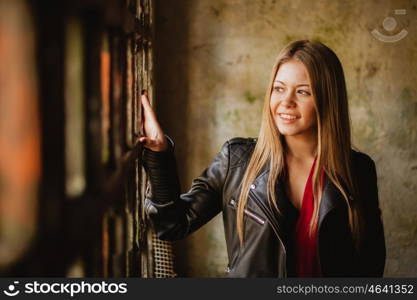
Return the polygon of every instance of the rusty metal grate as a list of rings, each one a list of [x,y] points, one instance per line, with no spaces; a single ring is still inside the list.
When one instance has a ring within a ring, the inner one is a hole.
[[[153,250],[154,272],[154,277],[159,278],[167,278],[176,277],[177,274],[175,272],[173,263],[174,257],[172,249],[172,243],[167,241],[163,241],[157,238],[156,234],[152,232],[152,246]]]

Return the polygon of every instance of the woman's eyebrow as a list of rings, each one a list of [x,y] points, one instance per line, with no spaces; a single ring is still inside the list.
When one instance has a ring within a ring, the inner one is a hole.
[[[307,86],[305,87],[310,87],[310,85],[305,83],[300,84],[296,85],[296,87]],[[281,83],[282,85],[286,85],[285,83],[279,80],[275,80],[277,81],[274,81],[274,83]]]

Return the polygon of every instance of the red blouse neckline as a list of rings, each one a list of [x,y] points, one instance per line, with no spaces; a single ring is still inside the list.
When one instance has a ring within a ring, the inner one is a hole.
[[[310,221],[312,218],[314,209],[313,186],[312,177],[316,161],[315,159],[309,173],[309,175],[306,183],[301,207],[299,211],[299,215],[294,234],[295,246],[296,276],[299,277],[317,277],[321,276],[319,257],[317,250],[317,232],[314,232],[313,235],[309,235]],[[321,172],[320,176],[322,181],[324,172]]]

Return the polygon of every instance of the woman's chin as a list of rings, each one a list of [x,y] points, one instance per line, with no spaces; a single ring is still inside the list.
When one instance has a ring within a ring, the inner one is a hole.
[[[290,136],[297,135],[299,132],[299,130],[293,126],[292,127],[294,128],[288,128],[291,126],[278,126],[278,130],[281,135],[286,136]]]
[[[293,136],[297,135],[297,132],[287,131],[280,131],[280,134],[283,136]]]

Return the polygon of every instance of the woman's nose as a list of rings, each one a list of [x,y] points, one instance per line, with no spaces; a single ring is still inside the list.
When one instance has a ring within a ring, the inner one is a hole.
[[[293,98],[293,94],[290,92],[286,93],[282,99],[281,104],[282,105],[286,107],[293,107],[295,106],[295,102]]]

